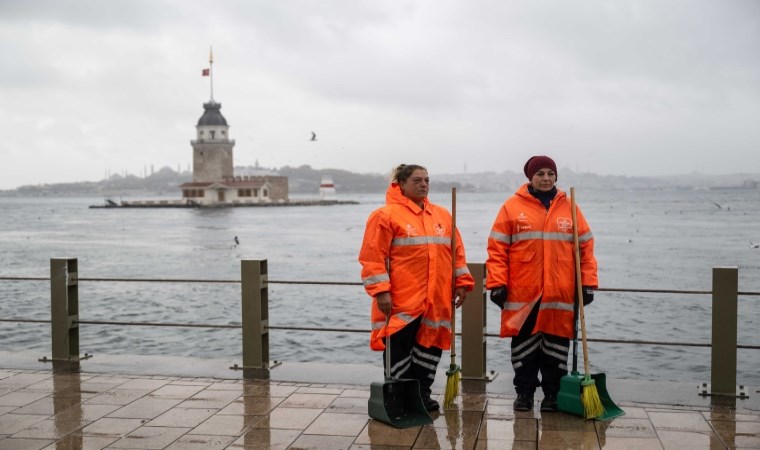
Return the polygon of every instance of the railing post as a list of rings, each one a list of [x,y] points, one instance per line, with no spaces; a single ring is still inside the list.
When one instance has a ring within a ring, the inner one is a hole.
[[[51,258],[50,263],[51,297],[51,321],[52,361],[79,361],[79,355],[78,300],[78,264],[76,258]]]
[[[462,379],[490,380],[497,376],[495,372],[486,373],[486,301],[485,278],[485,263],[469,263],[468,268],[475,281],[474,289],[468,295],[462,309],[462,322],[461,326],[462,336]]]
[[[239,368],[236,364],[232,369],[270,369],[269,352],[268,307],[268,283],[267,260],[242,260],[241,264],[242,322],[243,366]]]
[[[737,392],[736,380],[737,366],[737,333],[738,291],[738,267],[714,267],[713,272],[712,322],[711,393],[715,395],[726,395],[735,396]]]
[[[268,309],[267,260],[242,260],[241,265],[242,319],[243,363],[243,368],[268,369],[269,352],[268,331]]]

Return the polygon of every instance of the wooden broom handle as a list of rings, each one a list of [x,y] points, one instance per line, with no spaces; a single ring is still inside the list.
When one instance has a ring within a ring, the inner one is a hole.
[[[385,357],[385,380],[391,380],[391,354],[390,356],[391,348],[391,337],[388,331],[390,318],[390,314],[386,316],[386,338],[385,342],[386,346]]]
[[[575,192],[574,186],[570,188],[571,202],[572,225],[574,246],[575,262],[576,286],[582,335],[582,342],[584,366],[584,375],[590,376],[587,347],[587,341],[584,309],[582,293],[580,250],[578,231]]]
[[[452,271],[452,303],[451,326],[452,330],[451,345],[451,364],[455,365],[456,347],[455,343],[456,335],[455,331],[456,327],[456,307],[454,299],[454,294],[456,286],[456,204],[456,187],[452,187],[452,191],[451,196],[452,200],[451,215],[452,219],[451,228],[451,245]]]
[[[393,310],[386,316],[386,325],[385,329],[386,335],[385,346],[386,344],[385,359],[385,376],[386,380],[391,380],[391,354],[390,356],[391,349],[391,336],[389,332],[389,326],[390,318]],[[390,280],[390,258],[388,257],[385,261],[386,270]]]

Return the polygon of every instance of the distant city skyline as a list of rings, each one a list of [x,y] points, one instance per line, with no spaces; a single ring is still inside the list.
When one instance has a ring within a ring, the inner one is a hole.
[[[760,188],[760,171],[747,171],[728,174],[704,174],[697,172],[682,174],[651,176],[609,175],[577,171],[572,168],[559,166],[558,172],[562,174],[562,179],[557,186],[564,190],[571,186],[605,186],[612,189],[677,187],[684,188],[705,188],[714,187],[756,189]],[[46,183],[20,186],[16,189],[0,190],[10,195],[26,192],[57,192],[59,188],[65,191],[82,192],[94,189],[96,184],[106,186],[115,181],[119,185],[125,182],[128,189],[139,189],[141,181],[134,182],[128,180],[145,180],[144,188],[157,187],[162,191],[167,187],[166,181],[172,179],[179,185],[192,179],[192,170],[164,166],[154,169],[152,173],[139,174],[127,173],[108,173],[104,179],[57,183]],[[235,176],[268,175],[284,174],[290,178],[291,189],[295,188],[297,192],[303,192],[304,184],[313,183],[305,190],[310,191],[316,184],[316,178],[328,174],[338,180],[337,184],[345,188],[360,180],[361,189],[367,189],[366,180],[379,178],[388,182],[388,174],[351,172],[343,169],[327,168],[318,169],[307,166],[285,166],[276,169],[259,166],[235,166]],[[440,190],[441,185],[451,182],[481,186],[500,187],[507,185],[515,187],[527,181],[521,171],[509,169],[502,171],[432,173],[431,183]],[[379,192],[385,189],[381,183],[372,188]]]
[[[102,180],[107,173],[145,175],[148,166],[186,169],[192,161],[191,141],[204,102],[209,101],[209,47],[214,46],[214,97],[230,125],[230,138],[235,140],[235,165],[275,168],[306,165],[319,169],[332,168],[361,173],[387,173],[398,163],[421,163],[434,174],[518,170],[534,154],[550,154],[560,167],[601,174],[640,176],[698,173],[725,174],[760,171],[760,3],[753,0],[587,1],[580,4],[556,0],[513,2],[472,1],[338,2],[331,0],[310,5],[295,1],[201,4],[189,4],[175,0],[39,1],[6,0],[0,3],[0,54],[5,62],[0,75],[0,156],[0,190],[35,184]]]

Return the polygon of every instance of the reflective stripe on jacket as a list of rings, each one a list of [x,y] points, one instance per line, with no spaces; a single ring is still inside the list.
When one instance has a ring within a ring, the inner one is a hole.
[[[500,286],[507,286],[508,297],[501,314],[500,336],[516,336],[536,302],[540,301],[538,317],[532,333],[541,332],[569,338],[573,337],[573,307],[575,295],[575,269],[571,201],[563,191],[558,191],[548,211],[540,201],[529,193],[527,183],[518,189],[516,193],[504,202],[494,222],[488,241],[487,275],[486,286],[490,289]],[[594,241],[590,228],[578,207],[577,214],[581,259],[581,273],[582,285],[597,288],[597,261],[594,256]]]
[[[392,312],[388,331],[385,316],[379,309],[376,302],[372,301],[370,347],[374,350],[384,350],[383,338],[401,329],[422,314],[422,322],[416,338],[418,343],[426,347],[450,348],[452,302],[451,215],[445,208],[432,204],[425,198],[423,209],[402,194],[398,185],[393,183],[386,192],[386,205],[374,211],[368,218],[359,258],[362,268],[361,275],[366,292],[373,298],[384,292],[390,292],[392,303]],[[472,290],[475,282],[468,271],[462,238],[457,232],[456,261],[456,286]],[[386,260],[390,269],[390,274],[386,268]]]

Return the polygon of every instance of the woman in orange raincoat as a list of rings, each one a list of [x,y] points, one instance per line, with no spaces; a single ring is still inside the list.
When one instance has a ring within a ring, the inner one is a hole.
[[[574,333],[575,276],[574,245],[571,202],[564,192],[556,188],[557,170],[555,162],[547,156],[534,156],[525,163],[524,172],[529,181],[502,205],[494,222],[488,241],[487,278],[486,287],[491,290],[491,300],[501,308],[501,337],[511,337],[511,358],[514,371],[514,383],[517,395],[514,405],[514,410],[532,410],[534,391],[541,385],[544,395],[541,405],[541,411],[556,411],[560,380],[567,372],[567,360],[570,340]],[[597,284],[597,264],[594,254],[594,241],[590,228],[578,207],[577,214],[581,259],[581,273],[584,305],[591,303]]]
[[[373,298],[370,346],[375,351],[385,350],[385,338],[391,337],[391,375],[393,379],[410,378],[419,380],[422,400],[428,411],[439,410],[439,403],[431,398],[431,388],[443,350],[451,347],[451,334],[452,298],[457,308],[464,302],[467,291],[473,290],[474,282],[468,270],[461,238],[457,232],[455,284],[452,288],[451,214],[445,209],[428,201],[429,179],[427,171],[423,166],[402,164],[395,169],[392,181],[386,193],[386,205],[372,212],[368,219],[359,258],[362,268],[361,275],[366,292]],[[388,327],[385,319],[389,316]]]

